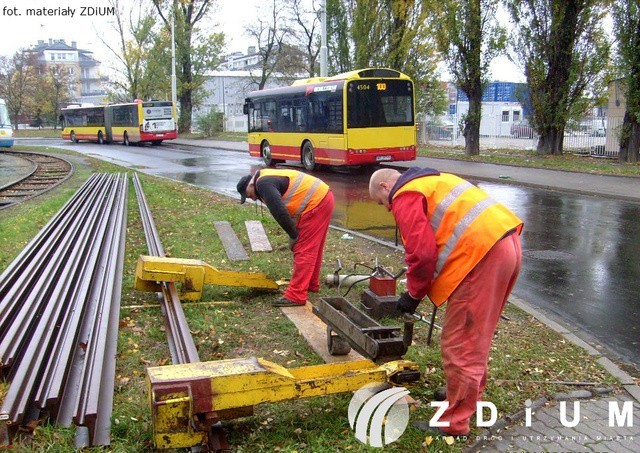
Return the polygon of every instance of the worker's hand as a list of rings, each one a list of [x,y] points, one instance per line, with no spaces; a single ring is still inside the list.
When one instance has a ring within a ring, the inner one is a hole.
[[[298,239],[299,238],[289,238],[289,248],[292,252],[293,251],[296,243]]]
[[[411,296],[408,291],[405,291],[399,298],[396,304],[396,309],[403,313],[410,313],[410,314],[414,313],[421,301],[420,299],[416,299]]]

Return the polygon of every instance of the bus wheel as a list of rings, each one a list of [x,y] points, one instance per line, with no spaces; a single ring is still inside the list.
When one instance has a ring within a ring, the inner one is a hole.
[[[162,144],[163,140],[154,140],[153,142],[152,140],[152,145],[157,146]]]
[[[270,145],[268,141],[264,141],[261,146],[261,155],[263,159],[263,160],[268,167],[272,167],[276,165],[278,163],[282,162],[281,160],[273,159],[271,156],[271,150]]]
[[[78,140],[74,131],[71,131],[70,136],[70,140],[74,143],[78,143]]]
[[[314,152],[313,145],[308,141],[303,145],[302,154],[302,163],[304,167],[307,171],[313,171],[316,167],[315,157]]]
[[[130,146],[130,144],[127,132],[124,132],[123,139],[123,144],[126,146]]]
[[[104,139],[102,131],[99,131],[98,134],[98,143],[101,144],[105,144]]]

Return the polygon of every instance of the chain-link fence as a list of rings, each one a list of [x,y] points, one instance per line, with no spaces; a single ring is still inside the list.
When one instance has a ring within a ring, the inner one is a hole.
[[[623,119],[618,117],[593,117],[584,117],[580,122],[570,122],[565,129],[563,152],[588,156],[618,158],[620,131]],[[535,150],[538,142],[538,136],[534,129],[525,121],[516,121],[496,128],[496,133],[487,133],[487,127],[481,126],[480,143],[481,149],[514,149]],[[454,119],[445,118],[425,121],[417,123],[418,144],[453,147],[465,147],[465,140],[462,134],[462,125]]]

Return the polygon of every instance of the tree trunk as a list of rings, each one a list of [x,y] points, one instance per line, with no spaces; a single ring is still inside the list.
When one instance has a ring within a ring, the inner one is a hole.
[[[191,117],[193,108],[192,99],[192,90],[186,89],[182,91],[179,97],[180,111],[178,125],[178,133],[187,133],[191,131]]]
[[[480,154],[480,142],[479,144],[482,101],[482,90],[480,81],[478,78],[477,84],[472,93],[468,94],[469,102],[469,111],[465,120],[464,130],[463,134],[465,138],[465,154],[471,156],[475,156]]]
[[[187,133],[191,132],[192,115],[193,107],[193,71],[190,50],[183,50],[181,60],[182,77],[181,78],[181,89],[178,97],[180,105],[180,110],[178,124],[178,133]],[[188,31],[185,38],[186,44],[186,49],[190,49],[191,45],[191,35]]]
[[[624,162],[635,163],[640,161],[640,125],[636,116],[631,114],[627,111],[625,114],[622,127],[622,131],[620,140],[619,159],[620,162]]]
[[[554,128],[547,128],[540,136],[537,146],[537,153],[545,155],[562,155],[563,151],[564,129]]]

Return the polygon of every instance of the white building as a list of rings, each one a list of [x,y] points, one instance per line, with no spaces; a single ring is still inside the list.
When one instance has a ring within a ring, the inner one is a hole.
[[[48,42],[41,40],[28,51],[37,53],[39,62],[46,67],[55,67],[67,72],[71,81],[70,92],[74,102],[100,104],[104,102],[107,94],[103,84],[109,80],[100,73],[100,62],[94,58],[92,51],[78,48],[75,40],[68,44],[62,39],[54,40],[49,38]]]
[[[258,85],[255,71],[227,70],[225,71],[213,71],[207,75],[204,90],[207,96],[198,109],[193,111],[193,125],[198,117],[207,113],[213,108],[224,114],[225,121],[224,130],[234,132],[247,132],[248,128],[247,121],[247,116],[243,114],[243,107],[246,96],[249,92],[257,90]],[[291,78],[272,74],[268,80],[265,88],[271,88],[290,85],[292,82]]]

